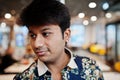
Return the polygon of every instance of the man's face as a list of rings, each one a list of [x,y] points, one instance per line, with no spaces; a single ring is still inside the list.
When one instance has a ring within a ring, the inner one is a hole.
[[[57,25],[46,25],[44,26],[30,26],[29,29],[30,45],[31,44],[33,50],[40,60],[44,62],[53,62],[60,59],[61,57],[65,55],[64,49],[65,45],[65,42],[68,41],[70,34],[70,30],[68,29],[66,29],[65,33],[64,31],[64,36],[62,36],[61,30],[59,26]]]

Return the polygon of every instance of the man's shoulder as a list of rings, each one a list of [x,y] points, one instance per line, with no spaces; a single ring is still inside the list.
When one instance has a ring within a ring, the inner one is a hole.
[[[76,55],[75,57],[75,61],[79,68],[80,67],[83,69],[87,67],[92,68],[93,68],[93,65],[96,69],[97,68],[99,67],[94,59],[93,59],[89,57],[84,56],[80,56]]]
[[[17,74],[16,75],[13,80],[16,80],[27,79],[30,77],[28,76],[33,76],[34,75],[35,77],[36,73],[35,73],[37,66],[35,62],[33,63],[25,70],[21,73]]]
[[[100,80],[104,80],[103,77],[103,76],[102,72],[94,59],[87,57],[82,57],[84,56],[80,57],[82,56],[76,56],[75,59],[76,62],[80,71],[81,75],[82,78],[87,79],[88,78],[90,80],[95,79]],[[91,78],[91,76],[92,76],[92,77]]]
[[[74,55],[76,61],[82,61],[80,62],[87,63],[85,62],[96,64],[96,61],[93,59],[89,57],[83,56]]]

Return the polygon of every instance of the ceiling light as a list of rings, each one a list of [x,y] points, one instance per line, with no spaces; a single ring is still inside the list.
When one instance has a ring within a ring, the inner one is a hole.
[[[105,14],[106,18],[111,18],[112,16],[112,14],[111,13],[107,13]]]
[[[3,28],[6,27],[6,23],[4,22],[2,22],[0,26]]]
[[[79,13],[78,16],[80,18],[84,18],[85,16],[85,14],[83,13]]]
[[[90,2],[88,6],[90,7],[88,8],[95,8],[97,4],[94,2]]]
[[[7,13],[3,16],[7,19],[10,19],[12,17],[10,13]]]
[[[84,25],[88,25],[89,23],[89,21],[88,20],[84,20],[83,23]]]
[[[107,10],[109,7],[109,5],[106,1],[102,6],[103,10]]]
[[[91,16],[90,20],[91,18],[91,21],[96,21],[97,19],[97,17],[95,16]]]

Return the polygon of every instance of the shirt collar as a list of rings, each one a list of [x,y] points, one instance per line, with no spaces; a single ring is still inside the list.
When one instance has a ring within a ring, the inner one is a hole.
[[[47,66],[41,61],[38,59],[38,65],[37,63],[38,72],[39,76],[40,76],[47,72],[48,70]],[[69,66],[71,68],[78,68],[77,65],[74,60],[73,53],[67,48],[65,48],[65,51],[69,53],[67,54],[71,56],[71,57],[69,62],[67,66]]]

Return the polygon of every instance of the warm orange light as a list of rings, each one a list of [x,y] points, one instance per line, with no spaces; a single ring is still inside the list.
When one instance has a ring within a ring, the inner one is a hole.
[[[120,62],[116,62],[114,65],[115,70],[119,72],[120,72]]]

